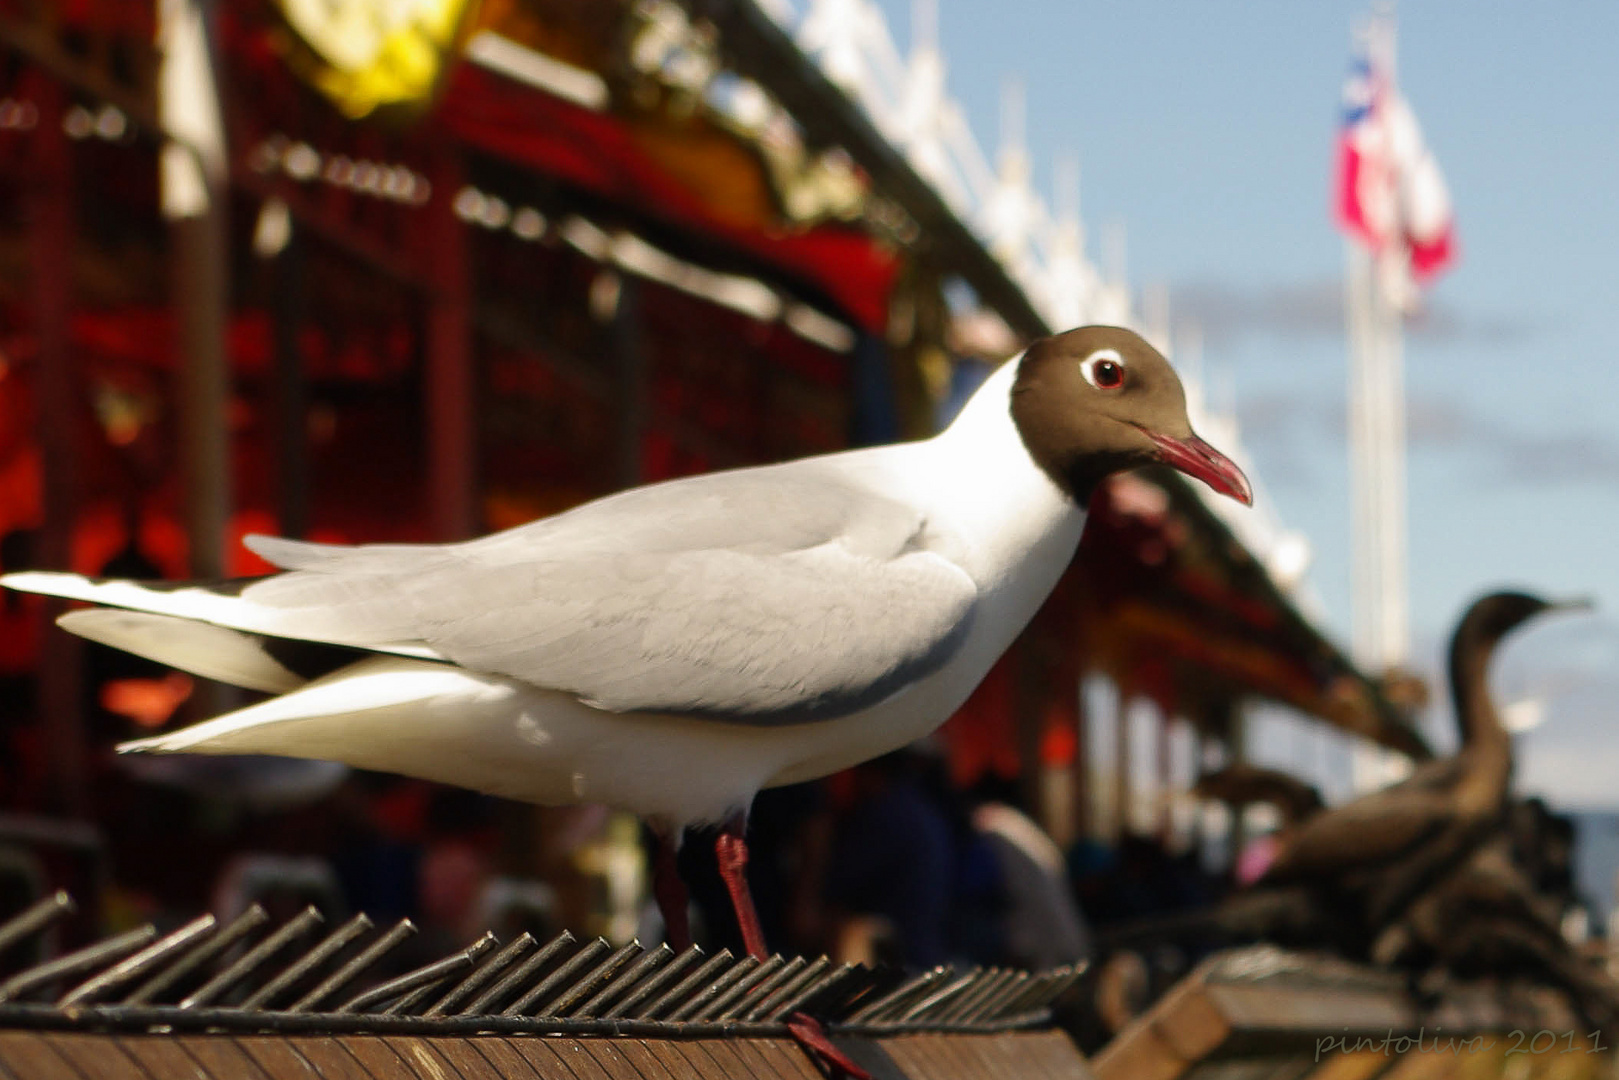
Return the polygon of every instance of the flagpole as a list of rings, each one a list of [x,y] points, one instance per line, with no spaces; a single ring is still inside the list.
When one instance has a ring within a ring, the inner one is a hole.
[[[1375,253],[1353,240],[1346,240],[1345,295],[1350,363],[1349,392],[1349,439],[1352,499],[1352,646],[1358,662],[1376,674],[1406,664],[1410,647],[1406,550],[1405,412],[1402,329],[1407,252],[1397,239]],[[1392,4],[1378,4],[1363,32],[1372,67],[1394,83],[1395,33]],[[1400,767],[1391,755],[1366,745],[1355,755],[1353,780],[1356,790],[1375,788],[1389,781]]]

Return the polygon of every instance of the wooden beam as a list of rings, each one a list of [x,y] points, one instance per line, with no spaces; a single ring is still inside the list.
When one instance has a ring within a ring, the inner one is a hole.
[[[434,538],[443,541],[465,539],[477,530],[475,396],[471,322],[473,299],[465,229],[453,210],[453,199],[462,186],[463,169],[458,149],[445,141],[435,155],[431,177],[432,195],[424,211],[429,265],[425,269],[431,285],[427,295],[426,369],[423,384],[428,434],[428,511]]]

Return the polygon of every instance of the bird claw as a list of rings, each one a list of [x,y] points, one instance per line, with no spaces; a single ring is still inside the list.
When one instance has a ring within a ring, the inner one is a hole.
[[[830,1070],[833,1077],[843,1076],[856,1080],[871,1080],[871,1074],[856,1064],[831,1042],[820,1022],[806,1013],[799,1012],[793,1014],[787,1021],[788,1029],[794,1039],[810,1057]]]

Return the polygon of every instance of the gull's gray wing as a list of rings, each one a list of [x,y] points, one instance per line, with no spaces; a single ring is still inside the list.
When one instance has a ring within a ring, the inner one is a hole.
[[[944,663],[963,639],[977,597],[968,574],[942,554],[921,512],[853,484],[836,471],[801,463],[703,476],[640,488],[544,520],[461,545],[333,547],[254,537],[253,550],[290,571],[246,587],[241,600],[274,612],[284,634],[368,647],[415,645],[462,666],[568,692],[604,710],[686,713],[748,723],[791,723],[842,716],[874,703]]]

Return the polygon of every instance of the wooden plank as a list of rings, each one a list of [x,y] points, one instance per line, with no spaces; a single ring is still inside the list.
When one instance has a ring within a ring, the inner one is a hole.
[[[590,1055],[585,1052],[579,1038],[557,1038],[547,1037],[545,1041],[578,1080],[613,1080]]]
[[[513,1046],[514,1042],[526,1043],[533,1040],[516,1040],[495,1036],[478,1036],[467,1041],[489,1063],[495,1074],[509,1080],[534,1080],[543,1076],[530,1061]]]
[[[392,1039],[375,1036],[356,1036],[344,1036],[342,1043],[346,1051],[376,1080],[418,1080],[421,1074],[407,1063],[394,1048]]]
[[[178,1040],[162,1035],[126,1035],[117,1037],[122,1049],[141,1066],[145,1074],[157,1080],[181,1080],[189,1078],[221,1080],[233,1074],[215,1073],[205,1060],[192,1055]],[[253,1076],[254,1065],[250,1065],[239,1076]]]
[[[458,1071],[434,1046],[435,1040],[417,1036],[395,1036],[387,1040],[407,1066],[415,1070],[418,1076],[426,1080],[465,1080]]]
[[[293,1047],[324,1080],[374,1080],[373,1076],[341,1043],[338,1039],[330,1036],[301,1036],[291,1040]]]
[[[649,1039],[646,1043],[649,1052],[674,1080],[701,1080],[702,1074],[696,1069],[687,1055],[681,1052],[674,1040],[665,1040]],[[775,1072],[763,1072],[760,1077],[774,1076]]]
[[[73,1032],[51,1032],[42,1036],[78,1073],[96,1080],[119,1080],[124,1077],[133,1080],[145,1080],[145,1072],[113,1039],[106,1036]]]
[[[472,1040],[461,1037],[434,1037],[428,1040],[433,1051],[444,1058],[463,1080],[498,1080],[501,1074],[491,1064],[488,1058],[472,1045]]]
[[[532,1069],[545,1080],[577,1080],[576,1075],[569,1066],[568,1061],[559,1055],[551,1040],[544,1037],[528,1037],[524,1038],[509,1038],[504,1041],[529,1064]]]
[[[1061,1031],[1053,1030],[990,1036],[993,1045],[1027,1066],[1030,1075],[1043,1075],[1056,1080],[1089,1080],[1093,1072],[1084,1056],[1068,1035]]]
[[[624,1049],[625,1044],[633,1041],[625,1038],[595,1038],[579,1040],[581,1047],[607,1075],[618,1080],[652,1080],[644,1075]]]
[[[176,1035],[168,1037],[195,1060],[205,1072],[221,1080],[272,1080],[242,1049],[235,1038],[225,1035]]]
[[[1309,1080],[1372,1080],[1392,1064],[1391,1060],[1380,1053],[1368,1050],[1350,1051],[1335,1051],[1329,1050],[1319,1054],[1316,1065],[1309,1073]]]
[[[27,1080],[81,1080],[81,1074],[43,1037],[37,1033],[20,1031],[0,1032],[0,1061],[9,1073]]]

